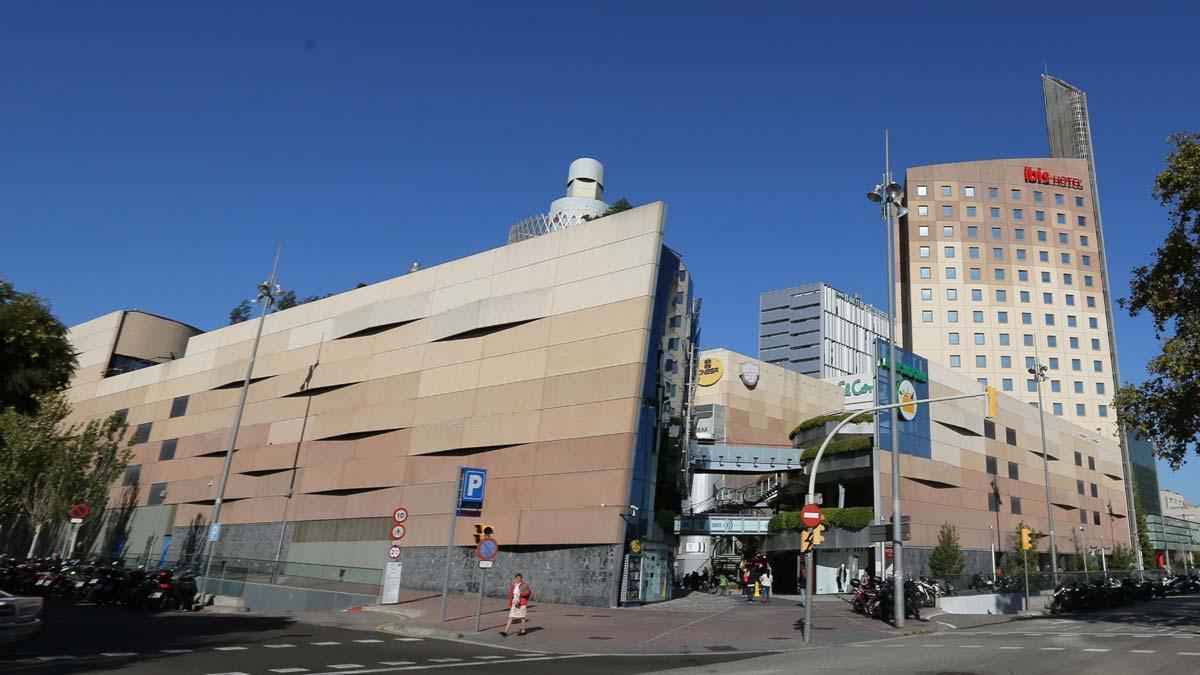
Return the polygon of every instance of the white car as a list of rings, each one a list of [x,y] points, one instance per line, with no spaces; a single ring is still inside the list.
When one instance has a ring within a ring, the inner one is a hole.
[[[0,590],[0,643],[10,642],[33,634],[39,631],[43,624],[43,599],[36,597],[15,596]]]

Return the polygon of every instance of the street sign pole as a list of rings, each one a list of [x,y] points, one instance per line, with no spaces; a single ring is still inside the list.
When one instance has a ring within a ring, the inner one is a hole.
[[[487,572],[487,568],[480,565],[479,574],[479,588],[476,614],[475,619],[475,631],[476,633],[480,632],[480,627],[481,615],[484,593],[484,588]]]
[[[1027,550],[1023,549],[1022,551],[1025,582],[1025,610],[1029,611],[1029,579],[1027,557]]]
[[[441,622],[445,622],[451,562],[455,538],[456,523],[458,516],[458,506],[462,488],[463,467],[459,466],[457,487],[453,495],[450,516],[449,538],[445,558],[445,567],[441,601],[440,618]]]

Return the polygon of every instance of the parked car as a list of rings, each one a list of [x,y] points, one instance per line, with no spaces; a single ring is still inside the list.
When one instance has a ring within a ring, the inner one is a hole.
[[[42,597],[34,597],[16,596],[0,590],[0,643],[12,642],[31,635],[39,631],[42,627],[43,623],[42,619],[44,606]]]

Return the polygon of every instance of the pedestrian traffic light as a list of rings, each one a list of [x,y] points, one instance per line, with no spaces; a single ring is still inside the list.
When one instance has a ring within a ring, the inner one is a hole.
[[[800,551],[806,553],[812,549],[812,532],[807,529],[800,530]]]
[[[494,538],[494,529],[492,526],[485,524],[476,524],[474,537],[477,544],[485,538]]]
[[[1030,528],[1026,527],[1022,527],[1020,530],[1021,550],[1029,550],[1033,547],[1031,534],[1032,532]]]
[[[812,531],[811,541],[813,546],[823,543],[825,539],[822,533],[824,532],[825,528],[824,524],[820,522]]]
[[[997,396],[997,392],[996,388],[992,386],[988,386],[986,389],[987,398],[986,419],[995,419],[997,416],[998,407]]]

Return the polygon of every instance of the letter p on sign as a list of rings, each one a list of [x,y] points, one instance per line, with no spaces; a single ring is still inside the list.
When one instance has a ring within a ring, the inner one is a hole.
[[[464,468],[462,479],[462,492],[460,496],[460,501],[467,503],[482,503],[484,499],[487,473],[486,469],[472,468]]]

